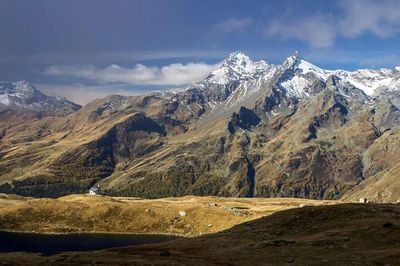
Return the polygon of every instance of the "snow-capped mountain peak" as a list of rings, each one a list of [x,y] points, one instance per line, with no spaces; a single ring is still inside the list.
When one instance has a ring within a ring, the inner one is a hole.
[[[225,59],[223,63],[223,66],[233,66],[242,64],[246,64],[251,63],[251,59],[246,55],[243,52],[237,51],[230,53]]]
[[[17,82],[0,82],[0,111],[7,110],[32,111],[39,112],[43,112],[51,114],[67,114],[77,110],[81,107],[80,106],[69,101],[61,98],[48,96],[44,94],[38,90],[30,83],[26,81],[19,81]]]
[[[305,74],[311,72],[315,74],[322,79],[326,79],[329,75],[326,71],[311,63],[305,60],[302,56],[298,51],[295,51],[292,55],[287,58],[281,66],[281,69],[285,70],[289,69],[293,71]]]
[[[292,97],[300,99],[308,98],[314,90],[314,83],[321,81],[325,81],[328,75],[325,72],[325,71],[303,59],[299,52],[295,51],[291,56],[289,56],[279,68],[280,76],[278,81],[278,85],[283,92]]]
[[[230,82],[235,81],[251,78],[252,77],[261,75],[264,72],[270,69],[272,65],[263,60],[257,61],[251,60],[248,56],[241,52],[236,51],[228,55],[221,65],[221,67],[211,73],[207,78],[207,82],[212,83],[222,84],[226,84]]]
[[[400,67],[392,69],[381,69],[377,70],[361,69],[353,71],[337,70],[325,70],[307,61],[296,51],[294,54],[287,58],[279,68],[281,73],[279,84],[283,90],[290,95],[297,98],[306,98],[310,96],[309,89],[318,81],[326,82],[329,76],[334,75],[340,78],[343,82],[347,82],[361,90],[368,95],[372,95],[377,92],[382,91],[400,90]]]
[[[297,67],[303,59],[301,55],[298,51],[295,51],[292,55],[286,58],[286,60],[282,63],[281,68],[284,69],[292,69]]]
[[[26,81],[19,81],[11,83],[7,82],[0,82],[0,104],[6,105],[10,105],[14,103],[24,104],[28,104],[34,100],[43,100],[46,96],[34,88],[33,85]]]
[[[395,68],[392,69],[383,69],[375,70],[365,69],[361,69],[353,71],[338,70],[329,72],[334,74],[358,88],[364,91],[368,95],[372,95],[381,91],[385,91],[400,90],[400,72]]]
[[[225,106],[229,106],[233,104],[239,104],[260,91],[267,89],[268,84],[272,84],[288,97],[298,100],[305,100],[314,94],[319,92],[325,88],[325,84],[330,76],[336,76],[343,86],[351,85],[362,91],[367,95],[372,95],[376,93],[389,92],[393,90],[400,90],[400,66],[392,69],[382,69],[376,70],[362,69],[353,71],[337,70],[326,70],[305,60],[299,52],[295,51],[292,55],[287,58],[281,65],[273,65],[263,60],[257,61],[251,60],[248,56],[241,52],[234,52],[228,55],[222,62],[218,69],[210,73],[208,77],[199,83],[192,84],[181,90],[175,90],[173,93],[184,91],[199,93],[204,93],[203,99],[213,102],[213,109],[215,106],[215,102]],[[198,96],[190,96],[195,98]]]
[[[23,81],[19,81],[11,83],[12,86],[18,91],[23,92],[30,93],[35,91],[35,89],[32,84],[24,80]]]

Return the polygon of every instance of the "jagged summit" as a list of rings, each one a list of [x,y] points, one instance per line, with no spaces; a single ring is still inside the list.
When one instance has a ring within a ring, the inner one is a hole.
[[[293,54],[286,58],[286,59],[281,66],[281,67],[286,69],[289,68],[293,68],[299,65],[303,59],[301,55],[298,51],[295,51]]]
[[[230,53],[224,60],[221,66],[224,67],[228,67],[235,68],[242,67],[244,71],[249,70],[249,69],[245,66],[250,67],[254,65],[257,67],[262,68],[267,66],[270,65],[269,63],[264,60],[254,61],[247,55],[240,51],[237,51]]]
[[[251,78],[252,77],[258,76],[272,67],[272,65],[263,60],[255,61],[251,60],[248,56],[241,52],[237,51],[236,52],[230,53],[222,63],[220,68],[210,73],[206,80],[210,83],[226,84],[232,81]]]
[[[329,70],[323,69],[305,60],[299,52],[295,51],[292,55],[287,58],[279,67],[281,72],[281,82],[286,89],[291,92],[296,91],[293,95],[302,98],[309,95],[302,92],[307,88],[311,86],[317,80],[324,82],[326,82],[330,75],[334,75],[341,79],[343,82],[347,82],[361,90],[368,95],[372,95],[384,91],[400,90],[400,77],[399,66],[392,69],[382,69],[377,70],[365,69],[361,69],[353,71],[340,70]]]
[[[7,110],[32,111],[53,114],[68,114],[78,110],[80,106],[63,98],[47,96],[38,90],[30,83],[26,81],[18,81],[16,82],[0,82],[0,110],[4,111]]]
[[[20,92],[21,94],[22,95],[37,92],[33,85],[28,82],[24,80],[23,81],[11,82],[0,82],[0,92],[3,93],[13,93]]]
[[[225,68],[242,74],[247,73],[249,72],[253,65],[253,62],[248,56],[241,52],[237,51],[237,52],[230,53],[223,62],[221,66],[221,70]]]
[[[33,85],[26,81],[19,81],[17,82],[0,82],[0,104],[5,106],[9,106],[17,104],[21,105],[33,103],[35,100],[40,101],[44,99],[45,95],[40,92],[33,87]]]
[[[283,63],[278,65],[273,65],[264,60],[254,61],[241,51],[236,51],[229,54],[222,62],[219,68],[211,72],[205,80],[189,85],[183,90],[194,89],[202,91],[209,91],[206,98],[221,102],[226,101],[225,106],[242,103],[249,97],[253,97],[254,93],[260,91],[265,91],[264,85],[271,81],[277,80],[276,84],[282,93],[297,100],[306,100],[313,94],[318,93],[331,75],[335,75],[344,83],[348,83],[368,95],[396,90],[400,89],[400,72],[397,68],[391,69],[344,71],[346,70],[325,70],[305,60],[299,51],[294,51],[294,53],[285,59]],[[214,107],[214,103],[210,104]]]
[[[295,56],[302,58],[302,57],[301,53],[297,50],[296,49],[292,55]]]
[[[240,51],[236,51],[231,53],[225,58],[224,63],[225,64],[229,65],[234,64],[239,61],[249,62],[251,61],[249,57],[247,55]]]

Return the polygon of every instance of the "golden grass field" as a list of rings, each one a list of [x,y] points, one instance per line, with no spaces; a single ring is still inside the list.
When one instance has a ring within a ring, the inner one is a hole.
[[[148,199],[83,195],[71,195],[55,199],[35,199],[3,194],[0,198],[0,230],[32,232],[59,233],[84,232],[132,233],[137,234],[170,234],[184,236],[195,236],[222,231],[241,223],[259,218],[277,212],[305,205],[310,206],[328,205],[338,203],[334,201],[321,201],[315,200],[282,198],[278,199],[254,198],[232,198],[187,196],[183,197],[156,199],[152,200]]]
[[[400,265],[400,204],[369,204],[349,203],[338,201],[321,201],[297,199],[280,199],[196,197],[192,196],[151,200],[80,195],[73,195],[56,199],[32,199],[3,194],[0,198],[0,230],[30,231],[51,233],[84,232],[117,232],[124,233],[173,234],[185,237],[157,244],[150,244],[86,252],[67,252],[50,255],[44,255],[37,253],[0,253],[0,264],[5,265]]]

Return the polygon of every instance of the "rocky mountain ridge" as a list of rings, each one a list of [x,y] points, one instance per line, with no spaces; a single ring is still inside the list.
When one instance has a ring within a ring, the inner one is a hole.
[[[400,74],[398,69],[362,70],[351,72],[340,70],[324,70],[306,61],[296,52],[279,65],[273,65],[264,61],[253,61],[242,53],[236,52],[229,55],[221,65],[204,80],[181,89],[133,97],[113,96],[91,102],[80,110],[59,118],[44,118],[24,127],[17,126],[6,129],[0,143],[3,151],[0,156],[0,191],[35,196],[57,196],[85,191],[97,182],[107,194],[145,197],[152,198],[192,194],[249,197],[299,197],[323,199],[332,199],[362,195],[381,201],[397,200],[399,180],[392,180],[400,167],[400,148],[395,140],[398,136],[400,92],[397,84]],[[374,185],[388,183],[391,179],[392,187]],[[391,156],[390,162],[383,160],[385,156]],[[380,143],[393,143],[389,148]]]
[[[17,82],[0,82],[0,112],[5,111],[26,111],[39,112],[44,114],[67,115],[80,109],[80,105],[71,102],[63,98],[54,97],[48,96],[36,89],[33,85],[26,81],[19,81]]]

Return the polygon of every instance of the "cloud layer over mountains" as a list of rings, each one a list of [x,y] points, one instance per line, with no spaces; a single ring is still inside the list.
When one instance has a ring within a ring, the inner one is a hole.
[[[126,68],[115,64],[102,68],[98,68],[93,65],[80,66],[58,65],[53,65],[46,69],[45,74],[61,76],[66,76],[91,80],[100,83],[123,83],[135,85],[181,85],[195,82],[204,78],[212,71],[218,68],[219,64],[193,63],[182,64],[180,63],[176,63],[160,67],[153,66],[153,67],[146,66],[142,64],[137,64],[132,68]]]

